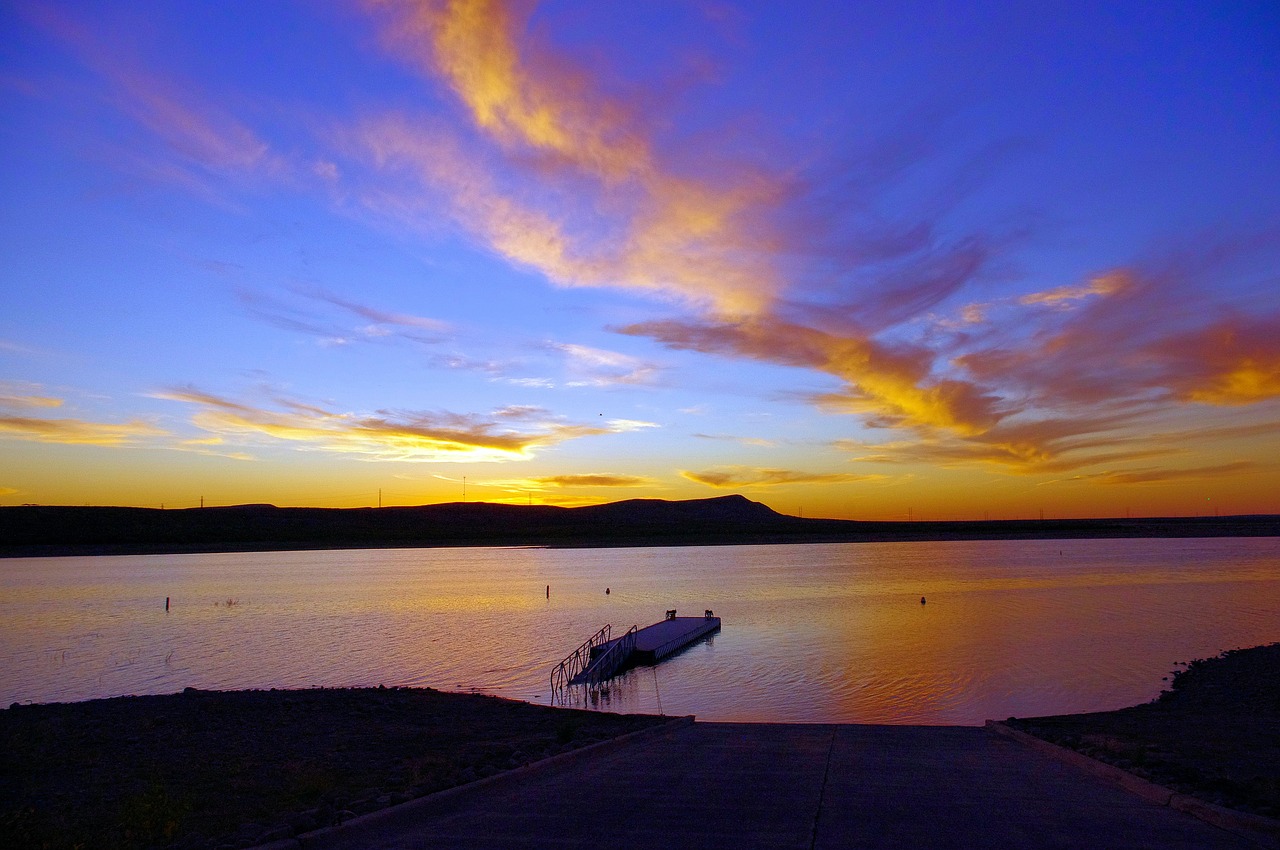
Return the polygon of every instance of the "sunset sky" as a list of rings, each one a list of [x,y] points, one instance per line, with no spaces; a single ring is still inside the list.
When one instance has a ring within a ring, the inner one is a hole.
[[[0,10],[0,504],[218,505],[250,502],[343,507],[468,500],[575,505],[637,497],[694,498],[740,493],[786,513],[871,520],[1280,513],[1280,7],[1273,3],[879,3],[562,0],[547,2],[295,2],[5,2]]]

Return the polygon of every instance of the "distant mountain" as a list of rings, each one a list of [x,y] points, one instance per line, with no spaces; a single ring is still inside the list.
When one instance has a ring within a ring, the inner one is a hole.
[[[173,510],[115,507],[32,506],[0,507],[0,556],[92,553],[234,551],[323,548],[406,547],[476,545],[617,546],[962,539],[1120,537],[1280,536],[1280,517],[1169,518],[947,522],[869,522],[791,517],[737,495],[680,501],[639,499],[575,508],[471,502],[405,507],[333,509],[317,508],[281,508],[263,504]]]

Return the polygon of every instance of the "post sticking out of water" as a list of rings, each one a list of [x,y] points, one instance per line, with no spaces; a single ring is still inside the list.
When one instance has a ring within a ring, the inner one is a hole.
[[[170,608],[170,597],[166,597],[165,606],[165,611],[168,612]]]
[[[550,591],[549,585],[547,585],[546,588],[546,595],[547,599],[549,599]]]

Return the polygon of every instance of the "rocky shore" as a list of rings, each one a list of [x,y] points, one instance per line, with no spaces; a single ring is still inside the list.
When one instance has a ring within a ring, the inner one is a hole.
[[[556,709],[480,695],[445,693],[429,689],[377,689],[217,692],[188,690],[180,694],[116,698],[68,704],[16,705],[0,712],[0,846],[14,848],[236,848],[284,838],[668,720],[662,717]]]
[[[1280,644],[1228,651],[1216,657],[1188,662],[1172,673],[1170,689],[1153,702],[1110,712],[1020,719],[1010,718],[1006,725],[1121,768],[1170,789],[1214,804],[1272,818],[1280,818],[1280,648]]]

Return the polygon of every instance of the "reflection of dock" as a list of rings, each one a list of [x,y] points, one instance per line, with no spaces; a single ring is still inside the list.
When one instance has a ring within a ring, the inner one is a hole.
[[[675,610],[670,610],[664,620],[642,629],[632,626],[622,637],[612,638],[611,626],[605,626],[554,668],[551,679],[553,691],[572,685],[597,686],[618,673],[640,664],[655,664],[719,629],[722,621],[709,610],[701,617],[677,617]]]

